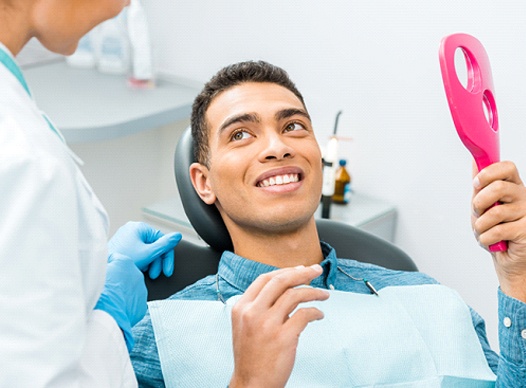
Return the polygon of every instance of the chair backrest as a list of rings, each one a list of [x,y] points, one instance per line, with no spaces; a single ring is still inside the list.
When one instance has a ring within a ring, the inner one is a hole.
[[[200,279],[216,272],[219,260],[224,250],[232,250],[232,241],[216,207],[205,204],[194,190],[189,174],[189,166],[194,162],[193,141],[190,128],[187,128],[177,144],[174,161],[175,175],[179,192],[186,215],[199,236],[210,246],[202,246],[183,240],[175,247],[175,263],[174,274],[169,279],[161,275],[158,279],[152,280],[146,277],[146,281],[149,293],[149,300],[161,299],[167,297]],[[327,242],[337,250],[338,257],[349,258],[359,261],[366,262],[397,270],[417,271],[417,267],[411,258],[399,248],[393,244],[358,228],[337,221],[321,219],[316,221],[319,236],[321,240]]]

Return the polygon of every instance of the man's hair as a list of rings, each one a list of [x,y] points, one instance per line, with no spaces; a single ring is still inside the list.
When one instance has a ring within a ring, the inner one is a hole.
[[[203,89],[194,101],[192,109],[191,122],[194,150],[194,157],[197,162],[209,167],[209,134],[210,130],[206,118],[206,112],[214,98],[223,92],[233,87],[243,83],[252,82],[273,83],[281,86],[291,91],[301,102],[305,106],[303,97],[289,77],[286,71],[269,63],[262,61],[246,61],[227,66],[222,69],[206,83]]]

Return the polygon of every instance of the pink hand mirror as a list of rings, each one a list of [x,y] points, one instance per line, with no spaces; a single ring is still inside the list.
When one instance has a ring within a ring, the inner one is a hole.
[[[443,81],[451,113],[458,135],[465,146],[471,153],[474,158],[479,171],[488,166],[500,160],[499,133],[499,125],[491,70],[488,56],[482,44],[475,37],[465,34],[459,33],[446,36],[441,42],[439,56]],[[461,82],[457,73],[455,63],[455,54],[458,48],[463,52],[467,71],[467,81],[465,87]],[[507,251],[507,242],[502,241],[489,246],[490,252]]]

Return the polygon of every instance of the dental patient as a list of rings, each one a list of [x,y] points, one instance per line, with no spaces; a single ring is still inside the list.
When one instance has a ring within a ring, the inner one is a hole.
[[[508,251],[492,253],[498,279],[500,356],[489,347],[483,319],[466,305],[455,292],[422,273],[396,271],[339,257],[333,248],[319,239],[314,216],[320,200],[322,184],[322,156],[303,97],[284,70],[267,63],[250,61],[231,65],[219,71],[205,86],[194,102],[191,121],[197,163],[192,164],[189,172],[196,191],[206,204],[217,207],[232,239],[234,249],[223,253],[216,275],[204,278],[164,301],[151,305],[149,313],[134,329],[135,345],[131,357],[140,386],[211,386],[250,387],[316,386],[479,387],[526,387],[526,190],[513,163],[501,162],[490,166],[474,176],[472,225],[479,243],[488,246],[502,240],[508,240]],[[366,278],[375,288],[367,287]]]

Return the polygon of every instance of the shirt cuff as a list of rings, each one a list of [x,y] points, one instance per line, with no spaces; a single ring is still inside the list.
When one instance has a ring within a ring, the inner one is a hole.
[[[506,295],[499,288],[498,293],[499,329],[499,340],[501,360],[499,366],[499,373],[503,362],[510,369],[519,376],[526,377],[526,303]]]

